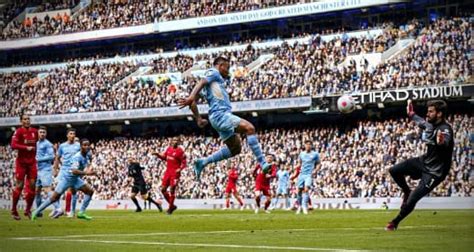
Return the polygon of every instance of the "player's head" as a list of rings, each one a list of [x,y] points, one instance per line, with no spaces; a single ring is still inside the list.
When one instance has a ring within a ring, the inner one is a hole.
[[[88,139],[84,138],[80,140],[80,145],[81,151],[83,154],[87,153],[90,149],[90,141]]]
[[[426,117],[428,122],[434,124],[434,123],[438,123],[445,119],[445,118],[447,111],[447,105],[445,101],[441,100],[432,100],[427,102],[427,113]]]
[[[313,146],[312,145],[312,141],[308,140],[306,140],[305,143],[305,151],[309,152],[310,151],[311,151]]]
[[[224,78],[228,78],[229,74],[229,70],[230,66],[229,60],[225,57],[221,56],[218,56],[218,57],[214,59],[213,65],[220,73]]]
[[[38,130],[38,135],[40,140],[44,140],[46,138],[47,132],[47,128],[44,126],[40,126]]]
[[[30,127],[31,125],[30,118],[29,114],[28,114],[25,112],[21,112],[20,117],[21,125],[26,128]]]
[[[68,128],[67,131],[67,141],[71,143],[74,143],[75,142],[76,134],[76,129],[72,128]]]
[[[180,140],[179,137],[173,137],[171,141],[171,145],[175,148],[177,148],[179,144]]]
[[[271,163],[273,163],[274,159],[273,155],[271,154],[267,154],[266,157],[266,162],[270,164]]]

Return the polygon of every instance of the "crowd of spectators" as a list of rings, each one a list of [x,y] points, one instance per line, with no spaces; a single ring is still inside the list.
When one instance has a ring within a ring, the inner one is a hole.
[[[37,37],[84,31],[96,30],[120,27],[141,25],[156,22],[162,22],[196,17],[200,17],[267,8],[300,3],[301,1],[297,0],[257,1],[226,1],[222,2],[208,1],[176,1],[171,3],[167,1],[153,0],[140,1],[136,0],[117,0],[113,1],[104,0],[100,1],[94,1],[88,8],[77,15],[78,16],[57,19],[49,17],[46,19],[40,19],[36,18],[23,23],[15,22],[5,30],[0,38],[2,40]],[[58,7],[70,9],[72,7],[71,2],[76,4],[77,0],[58,0],[57,2],[42,4],[38,9],[42,11],[56,10]]]
[[[381,197],[400,197],[400,191],[388,173],[388,169],[393,165],[405,159],[423,154],[427,148],[420,139],[420,130],[407,119],[389,119],[381,121],[364,120],[355,122],[346,128],[334,126],[283,128],[266,129],[257,133],[264,153],[274,154],[279,167],[286,167],[292,172],[295,168],[298,155],[303,149],[305,140],[311,140],[314,144],[315,150],[321,153],[321,162],[313,172],[313,186],[311,190],[311,197],[326,198],[356,197],[360,198]],[[86,177],[87,182],[93,186],[96,191],[94,199],[127,199],[131,189],[132,181],[127,176],[127,157],[135,157],[145,168],[144,172],[146,181],[152,185],[153,192],[159,195],[159,187],[166,165],[151,153],[164,150],[170,143],[170,138],[156,137],[154,138],[120,138],[99,140],[92,144],[92,168],[99,172],[97,177]],[[200,184],[196,182],[193,173],[192,164],[196,158],[207,155],[219,149],[223,144],[218,138],[192,135],[181,135],[182,145],[188,159],[188,166],[182,173],[178,193],[178,198],[199,199],[218,199],[223,198],[229,168],[225,162],[209,165],[203,173]],[[474,117],[466,115],[451,115],[447,121],[453,126],[455,142],[452,167],[448,177],[429,196],[472,196],[474,184],[474,162],[473,153]],[[255,178],[252,172],[256,164],[255,159],[244,139],[242,153],[231,160],[238,162],[239,173],[238,190],[246,199],[253,196]],[[7,146],[1,146],[0,151],[0,199],[9,199],[11,194],[14,160],[14,152]],[[295,184],[291,185],[291,196],[295,197]],[[277,181],[273,179],[271,188],[275,189]],[[418,182],[410,181],[410,185],[414,186]]]

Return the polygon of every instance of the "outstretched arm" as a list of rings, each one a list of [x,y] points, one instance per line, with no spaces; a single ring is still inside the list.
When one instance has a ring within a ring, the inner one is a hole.
[[[425,120],[421,117],[417,115],[416,114],[414,110],[413,105],[411,100],[408,100],[407,103],[407,114],[411,120],[413,120],[417,125],[419,127],[423,129],[427,129],[432,128],[432,125]]]

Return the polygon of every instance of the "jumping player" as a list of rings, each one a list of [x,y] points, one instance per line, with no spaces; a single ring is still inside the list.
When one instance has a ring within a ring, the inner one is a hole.
[[[31,209],[35,196],[35,187],[37,175],[36,146],[38,139],[37,129],[31,127],[30,116],[26,114],[20,114],[20,120],[22,126],[14,132],[11,142],[11,148],[18,151],[17,157],[15,163],[15,187],[12,194],[12,205],[11,214],[14,220],[21,220],[17,210],[17,205],[21,195],[24,186],[25,180],[27,180],[26,197],[25,196],[26,204],[24,215],[29,218],[31,217]]]
[[[423,131],[423,141],[427,146],[427,151],[424,155],[406,160],[393,166],[389,171],[393,179],[402,190],[403,194],[403,199],[400,212],[392,221],[388,223],[385,229],[388,231],[393,231],[397,229],[400,222],[413,211],[417,202],[431,191],[445,179],[449,172],[451,166],[453,149],[454,148],[453,133],[452,127],[445,120],[447,112],[447,104],[441,100],[432,100],[427,103],[427,113],[426,117],[427,121],[415,114],[411,101],[409,100],[407,106],[407,114]],[[413,179],[420,180],[418,185],[412,192],[405,179],[405,176],[409,176]]]
[[[168,203],[169,207],[166,214],[171,214],[178,208],[174,204],[177,188],[182,170],[186,167],[186,158],[184,150],[179,146],[179,137],[174,137],[171,142],[171,146],[168,147],[165,152],[161,153],[153,153],[157,156],[162,160],[166,160],[167,164],[166,170],[162,179],[161,191],[165,199]],[[168,194],[168,188],[170,189]]]
[[[258,214],[260,206],[261,197],[264,196],[267,198],[264,204],[264,209],[267,214],[271,212],[267,209],[270,205],[272,196],[270,191],[271,191],[270,185],[271,179],[276,177],[277,166],[274,162],[273,155],[268,154],[266,157],[266,162],[271,165],[270,170],[269,168],[268,173],[264,173],[264,172],[260,164],[256,166],[253,173],[255,178],[256,178],[255,183],[256,183],[255,188],[255,194],[256,206],[255,213]]]
[[[266,163],[256,134],[255,128],[251,123],[239,117],[232,114],[232,109],[229,96],[226,90],[226,83],[229,76],[229,60],[222,56],[216,58],[213,63],[214,68],[209,69],[205,74],[205,78],[200,81],[194,88],[191,94],[185,99],[180,99],[178,102],[181,108],[189,106],[199,127],[204,128],[209,122],[200,116],[196,102],[199,94],[205,97],[209,105],[209,120],[213,128],[219,133],[220,137],[226,145],[216,152],[205,158],[196,159],[194,166],[195,176],[199,180],[202,171],[206,165],[224,160],[234,156],[241,152],[241,138],[234,133],[246,134],[247,141],[252,151],[261,167],[266,170],[271,166]]]
[[[225,191],[226,203],[226,207],[222,209],[229,209],[230,207],[230,200],[231,194],[233,195],[235,199],[239,202],[240,206],[241,211],[242,210],[244,209],[244,205],[242,200],[238,192],[237,187],[237,181],[239,176],[237,166],[235,162],[233,162],[227,166],[230,167],[228,175],[228,179],[227,184]]]
[[[158,208],[161,213],[162,211],[161,202],[154,200],[151,196],[149,192],[150,188],[145,181],[142,173],[143,167],[141,167],[139,163],[131,156],[128,161],[129,161],[128,170],[128,175],[133,178],[133,182],[132,191],[130,196],[132,200],[136,206],[135,212],[143,212],[137,200],[136,196],[139,191],[143,200],[144,199],[146,205],[146,201],[154,204]]]

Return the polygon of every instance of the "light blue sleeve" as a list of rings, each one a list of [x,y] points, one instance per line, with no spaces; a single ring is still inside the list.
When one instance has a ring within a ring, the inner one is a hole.
[[[41,157],[37,157],[37,162],[52,161],[54,160],[54,150],[52,145],[50,144],[46,144],[46,153],[45,155]]]
[[[212,69],[208,70],[205,74],[205,76],[204,79],[208,82],[206,83],[211,83],[217,80],[219,75],[219,74],[216,70]]]
[[[64,145],[61,144],[58,149],[58,153],[57,154],[60,159],[64,153],[64,149],[63,151]]]
[[[319,163],[320,159],[320,157],[319,153],[315,152],[314,159],[315,162],[318,163]]]

